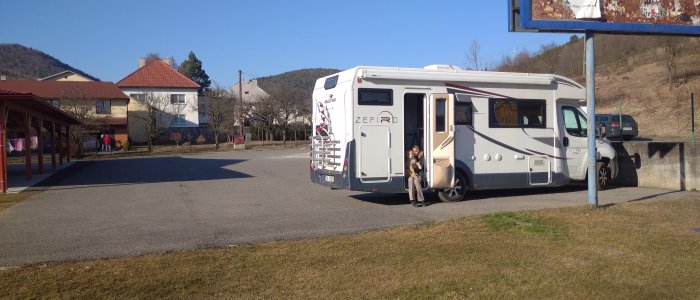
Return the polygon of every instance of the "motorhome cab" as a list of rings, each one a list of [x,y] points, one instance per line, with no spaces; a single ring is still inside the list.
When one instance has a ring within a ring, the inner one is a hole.
[[[384,67],[357,67],[317,80],[313,94],[313,138],[310,167],[311,181],[325,186],[360,191],[398,193],[407,192],[407,151],[415,144],[424,150],[425,174],[423,188],[435,190],[442,201],[461,201],[469,190],[562,186],[573,180],[585,180],[587,175],[587,118],[579,106],[585,102],[585,89],[576,82],[557,75],[468,71],[449,66],[430,66],[423,69]],[[615,151],[606,139],[597,140],[597,171],[599,186],[604,188],[611,177],[617,174]]]

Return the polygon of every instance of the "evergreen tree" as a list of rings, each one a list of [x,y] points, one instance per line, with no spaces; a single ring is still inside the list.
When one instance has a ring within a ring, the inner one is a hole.
[[[178,69],[178,71],[200,85],[200,94],[207,90],[211,84],[211,81],[206,73],[202,68],[202,63],[195,55],[191,50],[188,56],[188,58],[181,63]]]

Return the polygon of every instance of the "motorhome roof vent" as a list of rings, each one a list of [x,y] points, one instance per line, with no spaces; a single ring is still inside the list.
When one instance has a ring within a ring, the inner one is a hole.
[[[433,70],[461,70],[463,69],[459,67],[454,65],[442,64],[433,64],[435,65],[431,65],[424,67],[424,69]]]

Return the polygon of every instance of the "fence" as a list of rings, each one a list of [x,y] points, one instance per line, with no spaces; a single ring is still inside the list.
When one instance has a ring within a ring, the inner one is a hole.
[[[685,96],[680,96],[658,97],[646,100],[642,103],[627,99],[618,99],[618,101],[610,101],[599,106],[596,113],[615,114],[623,114],[630,115],[635,119],[638,124],[639,134],[636,140],[675,142],[687,142],[694,143],[697,134],[698,126],[698,93],[690,93]]]

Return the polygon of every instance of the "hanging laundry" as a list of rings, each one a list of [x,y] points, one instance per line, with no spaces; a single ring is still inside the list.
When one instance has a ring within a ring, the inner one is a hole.
[[[37,150],[38,148],[38,140],[37,136],[32,136],[31,139],[31,149],[33,150]]]
[[[12,140],[14,145],[15,151],[21,152],[24,151],[24,139],[22,138],[18,138],[20,139],[14,139]]]

